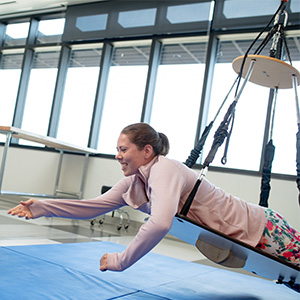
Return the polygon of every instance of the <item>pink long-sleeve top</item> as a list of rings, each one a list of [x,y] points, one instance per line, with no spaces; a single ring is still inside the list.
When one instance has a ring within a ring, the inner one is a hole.
[[[139,168],[139,174],[126,177],[119,181],[114,187],[104,194],[92,199],[80,200],[47,199],[36,202],[30,207],[34,218],[44,216],[49,217],[53,216],[70,218],[89,219],[127,205],[151,215],[148,221],[141,226],[136,236],[122,253],[108,253],[108,270],[121,271],[129,267],[155,247],[170,230],[175,214],[181,210],[198,177],[197,173],[180,162],[161,156],[157,156],[148,164]],[[248,203],[227,193],[203,178],[187,217],[239,240],[252,246],[256,246],[262,235],[265,223],[264,209],[260,206]]]

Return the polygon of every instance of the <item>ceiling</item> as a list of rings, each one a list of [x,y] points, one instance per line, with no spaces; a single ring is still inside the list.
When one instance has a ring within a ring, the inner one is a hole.
[[[38,12],[49,11],[53,11],[66,8],[68,6],[83,3],[87,3],[101,1],[105,1],[103,0],[47,0],[0,0],[0,17],[2,18],[20,16],[27,15],[33,11]]]

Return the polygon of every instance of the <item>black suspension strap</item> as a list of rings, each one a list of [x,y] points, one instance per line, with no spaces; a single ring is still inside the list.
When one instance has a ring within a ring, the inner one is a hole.
[[[297,171],[296,179],[297,187],[299,192],[298,197],[298,202],[300,206],[300,128],[298,125],[298,131],[296,135],[296,173]]]
[[[266,145],[265,147],[264,154],[264,159],[262,175],[261,182],[261,188],[259,205],[264,207],[268,207],[268,200],[271,187],[270,185],[271,175],[271,171],[273,159],[274,157],[275,147],[273,144],[272,138]]]
[[[270,138],[269,142],[265,145],[263,153],[264,157],[261,181],[261,189],[260,196],[259,205],[264,207],[268,207],[268,200],[271,188],[270,182],[271,180],[271,174],[273,159],[274,159],[275,147],[273,144],[273,139],[272,141],[273,133],[274,123],[277,98],[278,92],[278,88],[276,88],[275,91],[275,95],[273,105],[272,113],[270,130],[269,137]]]
[[[229,108],[227,113],[226,116],[230,110],[230,119],[227,119],[231,121],[230,122],[228,122],[227,131],[231,122],[231,127],[229,133],[227,133],[226,140],[226,142],[223,156],[221,160],[222,164],[226,164],[227,160],[227,155],[230,137],[231,137],[233,126],[235,114],[235,109],[237,102],[239,99],[247,83],[248,82],[253,70],[255,62],[255,60],[251,60],[245,79],[242,86],[238,92],[236,92],[236,94],[235,98],[233,102]]]
[[[239,90],[239,85],[242,77],[243,71],[247,56],[253,46],[263,33],[270,25],[278,13],[284,8],[286,0],[281,0],[281,4],[269,22],[265,27],[259,34],[252,43],[246,52],[243,59],[240,70],[237,80],[237,84],[235,96],[235,99],[228,109],[228,110],[224,118],[216,132],[214,136],[214,140],[212,144],[211,149],[203,164],[202,170],[192,190],[182,208],[180,214],[186,216],[192,204],[193,200],[200,185],[208,169],[209,164],[212,162],[218,149],[223,143],[225,139],[228,135],[228,129],[230,124],[233,124],[235,109],[238,100],[244,87],[250,76],[254,65],[254,61],[251,61],[244,83],[243,87]],[[212,124],[210,123],[207,129],[203,132],[203,136],[202,145],[200,144],[199,150],[201,147],[200,153],[202,149],[204,143],[211,128]],[[196,155],[198,148],[194,152],[192,151],[190,157],[195,161],[197,160]],[[188,158],[186,164],[190,166],[193,164]],[[227,150],[226,149],[224,154],[223,159],[226,160],[226,155]],[[231,126],[230,135],[232,131],[232,127]],[[228,142],[226,148],[228,150]]]
[[[233,110],[235,109],[236,101],[234,101],[230,106],[223,120],[214,135],[214,138],[210,151],[207,156],[204,162],[202,170],[192,190],[187,199],[180,212],[181,215],[186,216],[192,204],[193,200],[200,185],[208,169],[209,164],[212,162],[218,149],[222,144],[224,140],[228,134],[227,130],[230,123]]]
[[[228,150],[230,139],[232,132],[234,123],[235,111],[235,109],[232,114],[232,119],[231,126],[230,130],[226,139],[226,143],[225,144],[223,157],[221,158],[221,162],[224,166],[227,162],[227,156]]]
[[[213,121],[211,121],[209,125],[206,126],[202,134],[200,139],[196,145],[192,150],[189,156],[185,162],[184,164],[190,168],[192,168],[196,162],[200,155],[206,140],[209,133],[213,125]]]
[[[230,106],[224,118],[214,135],[214,139],[210,150],[203,164],[203,168],[208,167],[213,160],[219,147],[222,145],[225,139],[228,135],[228,129],[230,124],[232,120],[232,116],[236,106],[237,102],[236,99]]]
[[[229,91],[225,97],[218,110],[214,118],[205,128],[202,134],[200,139],[196,145],[191,152],[185,163],[189,168],[192,168],[196,162],[200,155],[204,145],[212,127],[222,108],[227,100],[235,85],[237,83],[238,77],[237,77],[234,82]]]
[[[250,51],[255,44],[261,36],[267,29],[268,28],[279,13],[280,12],[284,10],[287,0],[281,0],[281,3],[277,10],[268,23],[261,31],[253,41],[247,50],[244,56],[241,66],[239,74],[239,80],[236,89],[236,96],[237,94],[240,82],[243,72],[245,63],[248,55]]]
[[[265,145],[263,155],[264,156],[262,172],[260,194],[259,205],[264,207],[268,207],[268,200],[271,188],[270,182],[271,180],[271,174],[273,159],[274,159],[275,147],[272,140],[274,123],[275,110],[278,92],[278,87],[275,88],[273,96],[274,100],[273,107],[271,122],[271,128],[269,136],[270,139],[268,143]],[[273,37],[273,42],[269,52],[270,57],[273,57],[278,59],[282,59],[282,50],[283,42],[286,49],[290,63],[291,60],[285,37],[283,30],[287,23],[287,14],[284,10],[280,10],[277,14],[274,22],[274,26],[263,42],[262,44],[265,45]],[[260,53],[263,48],[260,48],[255,52]]]
[[[294,74],[292,79],[293,81],[293,86],[295,93],[295,99],[296,109],[297,119],[298,131],[296,135],[296,169],[297,175],[296,180],[298,191],[299,191],[298,200],[299,206],[300,204],[300,116],[299,103],[297,89],[298,81],[297,83],[297,78]]]
[[[228,129],[233,119],[234,114],[236,105],[239,98],[242,92],[252,73],[255,61],[251,61],[248,71],[242,86],[240,90],[236,96],[235,99],[229,107],[225,116],[223,120],[219,126],[214,136],[214,139],[210,150],[203,164],[202,170],[193,188],[181,210],[180,214],[186,216],[190,208],[193,201],[195,195],[208,169],[208,167],[213,160],[218,149],[223,143],[225,139],[228,135]]]

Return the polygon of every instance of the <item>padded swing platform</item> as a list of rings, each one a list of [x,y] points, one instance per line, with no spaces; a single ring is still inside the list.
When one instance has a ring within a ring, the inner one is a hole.
[[[100,300],[112,299],[135,300],[229,300],[237,299],[250,300],[288,299],[293,300],[299,300],[299,294],[283,285],[277,285],[271,281],[214,267],[198,264],[153,253],[149,253],[130,268],[122,272],[99,272],[99,259],[105,252],[122,252],[126,246],[109,242],[98,242],[19,246],[12,246],[0,247],[0,299],[11,300],[19,299],[26,300],[60,300],[64,299],[75,300],[95,299]]]
[[[225,256],[220,258],[219,264],[226,266],[227,261],[230,265],[231,256],[237,259],[237,267],[241,267],[249,272],[271,280],[275,280],[279,283],[292,284],[300,284],[300,269],[295,266],[269,254],[223,234],[204,225],[198,223],[184,216],[177,214],[174,219],[172,227],[169,233],[170,234],[190,244],[199,246],[199,241],[203,246],[201,250],[197,247],[204,255],[208,257],[210,256],[215,258],[214,261],[218,263],[218,256],[222,256],[225,251]],[[213,249],[215,248],[220,250],[218,254],[213,253]],[[200,250],[211,251],[206,253]]]
[[[250,62],[254,60],[255,61],[252,73],[249,79],[249,81],[259,85],[271,88],[287,89],[293,87],[292,76],[296,76],[297,78],[298,86],[300,83],[300,74],[298,70],[292,66],[278,59],[266,56],[258,55],[248,55],[246,59],[245,64],[243,70],[242,76],[244,79],[250,66]],[[239,74],[244,57],[245,56],[240,56],[233,60],[232,65],[235,72]]]

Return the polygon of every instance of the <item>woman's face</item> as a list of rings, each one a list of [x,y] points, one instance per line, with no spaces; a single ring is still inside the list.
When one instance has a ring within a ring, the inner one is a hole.
[[[127,135],[121,134],[118,139],[117,145],[117,149],[118,153],[117,152],[116,158],[121,165],[122,166],[122,170],[125,176],[133,175],[138,173],[138,168],[146,164],[151,161],[154,156],[153,149],[151,145],[146,145],[143,150],[139,150],[137,146],[133,143],[131,143]]]

